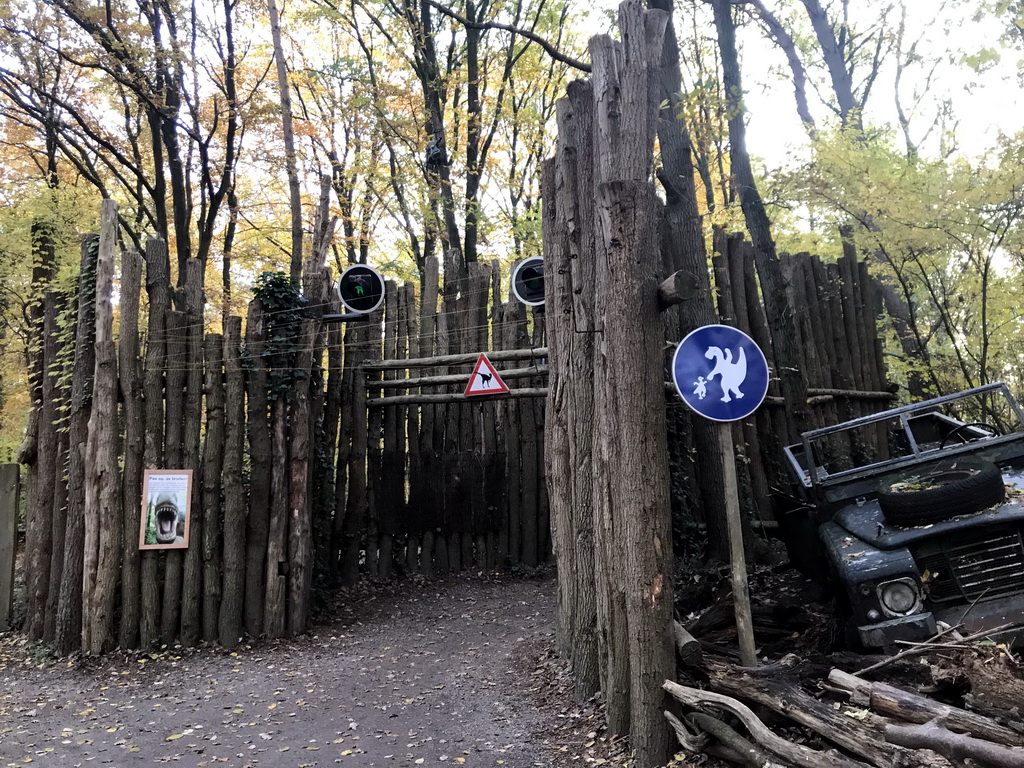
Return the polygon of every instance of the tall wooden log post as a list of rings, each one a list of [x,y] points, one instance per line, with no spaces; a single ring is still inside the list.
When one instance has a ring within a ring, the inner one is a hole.
[[[46,619],[46,608],[50,591],[59,591],[59,581],[50,581],[53,538],[56,469],[60,458],[57,431],[56,393],[58,372],[55,367],[58,350],[57,297],[53,291],[46,291],[42,301],[43,310],[40,367],[39,373],[41,399],[35,407],[38,411],[36,460],[30,471],[34,480],[26,522],[25,568],[27,607],[25,625],[28,639],[37,640],[43,638]]]
[[[193,471],[189,527],[191,544],[184,553],[183,580],[181,602],[181,642],[186,645],[194,644],[200,636],[200,595],[202,587],[202,549],[198,544],[203,538],[204,519],[203,514],[201,472],[201,438],[203,411],[204,358],[203,351],[204,327],[202,262],[192,257],[186,265],[185,299],[188,328],[186,357],[188,364],[184,410],[183,467]]]
[[[241,361],[241,317],[231,316],[225,320],[224,351],[225,377],[225,446],[223,466],[224,522],[223,586],[219,620],[220,645],[230,648],[237,644],[243,632],[243,599],[245,584],[246,532],[246,502],[243,469],[245,414],[245,381]]]
[[[221,495],[225,432],[225,399],[223,370],[224,338],[221,334],[206,334],[204,344],[204,389],[206,396],[206,419],[205,442],[203,447],[202,500],[203,523],[201,542],[197,539],[191,546],[202,546],[202,638],[207,641],[216,640],[219,634],[219,616],[221,593],[221,553],[223,511]]]
[[[0,627],[5,629],[10,626],[14,591],[15,567],[15,554],[17,534],[17,520],[20,501],[20,468],[18,464],[0,464]]]
[[[85,469],[86,489],[84,511],[83,582],[84,619],[82,629],[82,650],[96,656],[113,646],[114,605],[120,570],[122,519],[120,504],[120,476],[117,458],[117,362],[113,331],[112,295],[118,222],[117,218],[118,204],[106,198],[101,207],[101,228],[97,267],[95,325],[96,363],[93,384],[93,407],[89,422]]]
[[[585,191],[592,189],[592,137],[593,94],[589,82],[576,82],[569,85],[568,97],[558,103],[559,152],[552,167],[545,166],[543,180],[545,261],[549,264],[546,301],[549,360],[548,402],[545,417],[546,462],[551,525],[559,576],[559,621],[562,651],[573,660],[574,688],[577,700],[583,701],[600,688],[594,563],[594,508],[590,466],[593,459],[593,432],[594,395],[590,372],[593,368],[594,342],[592,285],[594,273],[593,208]]]
[[[92,380],[95,364],[95,301],[96,261],[99,243],[95,236],[86,236],[82,242],[82,254],[78,287],[78,304],[74,364],[71,388],[71,405],[69,435],[69,485],[63,557],[55,632],[55,646],[59,654],[66,655],[78,648],[81,641],[82,617],[82,582],[85,491],[84,482],[88,421],[92,403]]]
[[[183,449],[184,445],[185,390],[187,384],[188,352],[188,318],[185,312],[170,310],[166,313],[167,360],[166,365],[164,455],[164,469],[184,469]],[[162,604],[160,615],[160,639],[163,644],[171,644],[179,636],[182,601],[184,553],[181,549],[173,549],[162,553],[164,572]]]
[[[246,379],[246,422],[250,461],[249,505],[246,527],[245,600],[245,626],[249,636],[260,637],[264,627],[265,560],[268,539],[271,477],[271,436],[268,401],[266,364],[264,356],[264,337],[263,316],[260,302],[256,300],[249,304],[246,326],[246,349],[250,363]]]
[[[607,465],[608,500],[621,562],[617,575],[625,600],[630,673],[630,739],[638,768],[651,768],[664,764],[671,752],[671,735],[662,715],[666,702],[660,686],[665,679],[674,679],[674,653],[672,643],[672,553],[663,374],[664,327],[656,289],[663,278],[659,244],[660,205],[651,181],[657,108],[653,71],[661,55],[668,13],[645,10],[640,2],[628,0],[620,6],[621,54],[617,62],[611,46],[592,46],[596,124],[598,251],[597,269],[603,293],[597,300],[604,307],[602,342],[604,357],[601,439],[605,446],[616,445],[616,461]]]
[[[166,363],[166,318],[170,305],[169,269],[166,256],[166,244],[158,238],[151,238],[146,244],[146,287],[149,298],[149,317],[143,386],[145,411],[144,466],[151,469],[161,468],[164,455],[164,370]],[[158,573],[159,558],[157,551],[147,550],[142,555],[139,635],[141,648],[148,650],[155,647],[160,616]]]
[[[310,455],[313,449],[310,437],[311,379],[310,372],[313,365],[314,348],[320,328],[319,321],[307,319],[303,321],[299,338],[301,346],[296,359],[296,367],[307,375],[296,383],[291,419],[289,523],[288,544],[289,559],[287,627],[289,634],[296,635],[305,631],[309,613],[309,600],[313,567],[312,514],[309,492]]]
[[[140,507],[144,443],[144,415],[142,395],[142,374],[140,362],[139,313],[142,272],[142,255],[135,251],[122,253],[122,266],[120,292],[120,308],[121,312],[118,344],[121,399],[125,433],[121,507],[123,521],[121,593],[121,614],[119,626],[118,647],[125,649],[135,647],[138,635],[140,584],[140,551],[138,546],[140,522]]]

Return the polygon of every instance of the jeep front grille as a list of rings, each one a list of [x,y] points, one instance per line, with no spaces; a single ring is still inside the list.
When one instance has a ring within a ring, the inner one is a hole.
[[[1008,529],[1002,528],[956,539],[949,542],[929,542],[914,549],[914,556],[921,573],[925,578],[928,597],[934,603],[962,602],[973,603],[1016,594],[1024,594],[1024,546],[1020,529]]]

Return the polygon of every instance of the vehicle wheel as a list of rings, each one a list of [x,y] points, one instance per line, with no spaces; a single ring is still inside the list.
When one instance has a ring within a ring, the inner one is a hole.
[[[886,520],[892,525],[907,527],[932,524],[957,516],[980,511],[1005,501],[1005,488],[1000,470],[990,462],[974,458],[963,458],[944,464],[929,472],[908,473],[895,480],[888,481],[879,489],[878,500]]]

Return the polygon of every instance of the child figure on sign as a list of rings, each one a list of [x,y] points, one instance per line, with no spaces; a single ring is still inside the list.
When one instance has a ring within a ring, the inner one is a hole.
[[[707,394],[705,377],[700,376],[695,384],[694,394],[697,395],[699,400],[703,400]]]

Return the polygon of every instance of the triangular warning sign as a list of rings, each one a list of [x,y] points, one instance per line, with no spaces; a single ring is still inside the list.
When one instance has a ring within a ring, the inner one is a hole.
[[[491,395],[507,393],[509,389],[483,352],[478,359],[465,391],[464,396]]]

